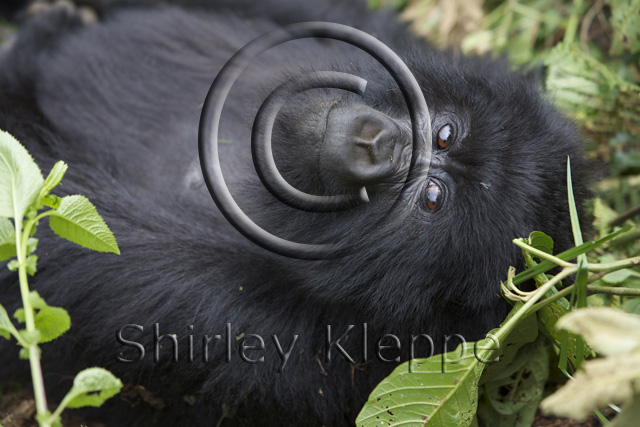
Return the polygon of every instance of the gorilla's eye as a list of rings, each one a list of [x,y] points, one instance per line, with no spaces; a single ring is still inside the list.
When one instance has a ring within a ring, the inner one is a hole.
[[[435,210],[439,208],[442,201],[442,191],[440,187],[436,182],[432,180],[427,185],[426,190],[426,205],[429,210]]]
[[[447,124],[438,130],[437,141],[438,147],[441,149],[445,149],[449,146],[452,139],[452,129],[451,125]]]

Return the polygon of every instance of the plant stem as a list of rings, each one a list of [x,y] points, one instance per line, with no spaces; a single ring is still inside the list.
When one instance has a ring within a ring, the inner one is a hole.
[[[498,342],[502,342],[505,338],[517,324],[519,320],[529,314],[528,311],[537,301],[545,295],[548,290],[564,279],[577,271],[577,267],[574,266],[569,268],[565,268],[539,288],[535,292],[529,300],[502,326],[494,336]]]
[[[569,46],[574,40],[577,33],[581,13],[582,9],[582,0],[574,0],[571,9],[571,14],[568,21],[563,40],[564,46]]]
[[[27,277],[26,260],[26,254],[27,242],[29,235],[28,231],[23,237],[22,228],[22,218],[19,214],[15,216],[16,248],[16,253],[19,266],[18,269],[20,290],[24,309],[26,329],[31,336],[27,348],[29,359],[37,414],[42,418],[46,417],[48,411],[43,378],[39,355],[37,342],[33,342],[33,337],[37,331],[35,325],[34,311],[29,299],[29,290]],[[41,427],[50,427],[50,422],[43,422],[39,421]],[[27,221],[27,227],[30,231],[34,221]]]
[[[548,260],[562,267],[566,268],[570,268],[575,266],[575,264],[565,261],[557,257],[543,251],[537,249],[527,244],[519,239],[514,239],[513,242],[515,245],[539,257],[539,258]]]

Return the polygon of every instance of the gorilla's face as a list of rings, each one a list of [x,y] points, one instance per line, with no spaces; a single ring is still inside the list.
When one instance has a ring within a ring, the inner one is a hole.
[[[511,241],[537,229],[555,238],[557,252],[571,245],[565,172],[567,157],[571,157],[577,171],[576,181],[585,181],[578,137],[574,129],[539,94],[536,86],[524,77],[494,68],[489,74],[482,59],[459,64],[449,57],[447,61],[417,65],[414,71],[423,89],[430,113],[431,135],[430,157],[419,154],[409,175],[412,144],[411,124],[403,99],[398,93],[380,84],[366,100],[332,91],[309,93],[299,97],[279,115],[277,161],[286,178],[296,187],[315,194],[339,194],[365,187],[370,202],[339,215],[329,216],[322,231],[331,238],[351,239],[356,248],[342,265],[340,287],[358,296],[365,287],[377,298],[387,298],[392,288],[401,298],[414,299],[424,304],[415,310],[434,310],[425,294],[446,303],[453,301],[479,310],[493,302],[509,266],[522,267],[521,257]],[[370,291],[379,286],[380,293]]]

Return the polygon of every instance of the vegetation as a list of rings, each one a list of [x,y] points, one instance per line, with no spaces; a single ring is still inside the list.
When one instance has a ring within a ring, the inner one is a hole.
[[[34,236],[40,221],[48,216],[50,228],[59,236],[93,250],[120,254],[114,236],[87,198],[80,195],[71,195],[60,198],[50,192],[60,183],[68,167],[63,161],[56,163],[46,179],[26,149],[10,134],[0,131],[0,262],[13,258],[7,265],[10,270],[18,272],[21,298],[24,305],[13,314],[18,324],[25,324],[24,329],[18,329],[11,320],[5,308],[0,303],[0,336],[8,340],[13,338],[21,348],[20,357],[29,360],[37,413],[36,418],[40,426],[45,427],[60,425],[60,415],[63,409],[87,406],[99,406],[107,399],[119,392],[122,386],[121,381],[104,369],[95,367],[83,370],[76,376],[72,387],[53,413],[48,410],[40,359],[40,344],[54,340],[66,332],[71,326],[71,319],[64,308],[49,306],[37,292],[29,290],[28,276],[36,274],[38,257],[35,253],[39,241]]]

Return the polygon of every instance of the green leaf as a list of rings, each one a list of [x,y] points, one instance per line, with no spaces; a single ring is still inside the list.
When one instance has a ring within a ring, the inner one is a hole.
[[[7,263],[7,268],[11,271],[17,271],[19,267],[19,263],[16,258]]]
[[[464,343],[454,351],[443,355],[438,355],[425,359],[419,359],[404,363],[399,366],[374,389],[356,421],[357,427],[369,427],[389,425],[400,425],[412,427],[425,426],[469,426],[474,419],[478,400],[478,381],[485,365],[479,361],[475,352],[473,343]],[[481,343],[488,343],[484,339]]]
[[[11,334],[15,337],[20,341],[22,337],[11,321],[4,307],[0,303],[0,336],[9,339]]]
[[[108,371],[102,368],[95,367],[83,370],[75,377],[73,385],[71,389],[64,398],[60,405],[61,407],[76,408],[88,406],[99,407],[108,399],[118,393],[122,387],[121,381]]]
[[[16,256],[15,230],[13,225],[9,219],[4,217],[0,217],[0,262]]]
[[[529,234],[529,245],[537,249],[545,252],[549,254],[553,254],[553,249],[554,243],[552,238],[546,234],[538,231],[535,231]]]
[[[37,291],[31,291],[29,295],[29,301],[34,310],[38,310],[35,316],[35,325],[38,333],[37,342],[40,343],[49,342],[65,333],[70,328],[71,320],[66,310],[62,308],[49,306]],[[23,308],[18,308],[14,314],[14,318],[21,323],[25,323],[25,313]]]
[[[37,238],[29,238],[27,241],[27,255],[29,255],[33,253],[36,249],[39,241]]]
[[[510,366],[505,366],[502,376],[490,382],[485,385],[486,396],[495,410],[502,415],[508,415],[515,414],[529,404],[534,403],[534,409],[542,398],[545,381],[548,376],[549,367],[547,354],[544,345],[539,341],[521,348],[517,357]]]
[[[0,216],[10,218],[23,217],[30,205],[36,201],[44,181],[41,171],[25,148],[10,134],[0,130]]]
[[[42,199],[47,196],[55,187],[59,185],[69,166],[63,161],[58,161],[53,167],[49,174],[44,182],[42,189],[40,193],[40,198]]]
[[[38,309],[48,307],[48,305],[45,301],[39,294],[37,291],[31,291],[29,294],[29,300],[33,308]]]
[[[545,383],[548,377],[549,367],[549,361],[544,340],[538,340],[520,348],[515,359],[507,365],[500,363],[493,365],[502,367],[501,375],[484,386],[484,398],[478,409],[478,414],[486,426],[499,427],[527,427],[532,425],[538,404],[542,398]]]
[[[540,324],[540,329],[547,337],[553,341],[556,346],[561,347],[564,339],[566,332],[556,328],[557,321],[570,311],[570,304],[565,298],[561,298],[546,305],[536,312],[537,317]],[[567,335],[566,354],[567,359],[571,362],[574,367],[577,363],[576,357],[578,353],[578,344],[583,347],[583,353],[590,354],[590,350],[582,341],[578,342],[575,335]],[[563,366],[566,371],[566,366]]]
[[[500,344],[500,348],[495,355],[499,356],[499,362],[490,364],[485,367],[479,384],[484,384],[504,374],[506,366],[510,365],[522,347],[535,341],[538,336],[538,325],[535,316],[525,316],[520,321],[504,340]],[[518,300],[514,305],[507,317],[502,323],[503,325],[520,310],[524,303]],[[495,336],[499,328],[496,328],[488,333],[487,336]]]
[[[78,195],[63,197],[57,210],[50,216],[49,223],[50,227],[56,234],[81,246],[101,252],[120,253],[117,243],[111,231],[98,213],[96,209],[86,197]]]
[[[44,308],[41,308],[35,317],[35,326],[40,332],[39,342],[43,343],[51,341],[57,338],[66,332],[70,327],[71,321],[70,317],[65,309],[58,307],[52,307],[48,306]]]
[[[611,28],[613,31],[613,39],[611,45],[611,53],[618,55],[622,54],[627,50],[631,53],[635,53],[640,52],[640,0],[608,0],[607,2],[611,8]]]
[[[38,257],[35,255],[29,255],[26,259],[26,265],[25,265],[27,272],[30,276],[34,276],[37,270],[37,263]]]

